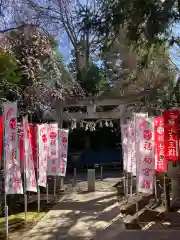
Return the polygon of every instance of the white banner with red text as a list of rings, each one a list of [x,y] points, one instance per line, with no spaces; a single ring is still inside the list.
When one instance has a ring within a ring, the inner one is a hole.
[[[134,177],[135,175],[136,177],[136,166],[135,149],[135,133],[134,124],[134,120],[129,120],[128,123],[128,160],[130,171]]]
[[[23,123],[24,141],[24,145],[25,167],[26,185],[26,191],[37,192],[37,186],[35,173],[35,169],[34,165],[33,156],[32,150],[30,142],[31,136],[30,128],[29,127],[28,120],[27,118],[23,118]]]
[[[38,155],[38,185],[44,187],[46,187],[47,183],[47,168],[48,150],[49,145],[48,132],[48,125],[46,124],[41,124],[37,125],[37,137]]]
[[[54,176],[58,175],[58,160],[59,156],[58,147],[58,123],[48,124],[48,131],[49,141],[49,146],[48,163],[48,168],[47,175],[50,176]]]
[[[136,152],[139,154],[136,154],[137,166],[137,188],[138,192],[140,192],[148,194],[153,194],[154,188],[155,167],[154,154],[154,128],[153,119],[147,117],[147,114],[142,113],[138,113],[136,114],[135,115],[135,122],[136,130],[135,128],[136,136]]]
[[[121,127],[121,134],[122,148],[123,164],[123,169],[128,172],[131,170],[131,169],[128,163],[128,125],[126,124],[122,124]]]
[[[21,175],[20,164],[20,154],[16,151],[19,151],[18,145],[17,126],[17,105],[16,101],[11,103],[4,103],[3,108],[4,106],[4,132],[5,136],[4,153],[4,157],[5,183],[5,193],[8,194],[23,194],[23,188]]]
[[[69,130],[67,129],[60,129],[59,132],[59,161],[58,171],[58,175],[64,177],[66,174],[67,162],[68,146],[68,140]]]

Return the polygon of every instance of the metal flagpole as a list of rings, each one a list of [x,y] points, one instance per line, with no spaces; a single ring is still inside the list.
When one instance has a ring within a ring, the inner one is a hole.
[[[122,131],[123,133],[121,126],[121,118],[120,120],[119,124],[120,122],[120,126],[121,140],[121,146],[120,144],[122,151],[122,155],[119,157],[123,156],[123,186],[124,194],[125,198],[127,194],[127,190],[126,185],[127,187],[126,178],[126,173],[124,169],[124,157],[123,150],[124,152],[123,147],[123,142],[122,144],[123,140],[123,136]]]
[[[37,154],[37,186],[38,200],[38,212],[40,212],[40,194],[39,179],[39,153],[38,140],[38,136],[37,139],[37,148],[36,146],[37,152],[36,150]],[[37,128],[37,133],[38,133],[38,129]],[[37,127],[37,125],[35,126]]]
[[[28,139],[25,139],[25,135],[26,136],[24,132],[23,133],[23,139],[25,151],[25,157],[23,162],[24,176],[24,207],[25,219],[26,222],[27,218],[27,193],[26,191],[27,187],[26,178],[27,162],[26,163],[27,158],[27,154],[26,150],[27,150],[25,147],[26,142],[24,142]],[[24,122],[23,125],[23,129],[22,129],[23,131],[26,130],[24,126]],[[19,150],[19,145],[18,148]],[[19,144],[19,141],[18,142]]]
[[[155,171],[154,184],[154,190],[156,191],[154,191],[156,202],[160,201],[158,200],[157,191],[157,180],[156,176],[157,178],[156,173]]]
[[[54,176],[54,196],[56,196],[56,176]]]
[[[4,147],[3,149],[4,153],[4,157],[3,155],[4,159],[4,197],[5,213],[5,235],[7,240],[8,238],[9,233],[8,229],[9,225],[8,227],[9,223],[8,225],[8,208],[7,201],[6,186],[7,171],[6,156],[7,158],[6,153],[6,146],[7,140],[5,134],[5,125],[4,123],[3,129],[4,143]],[[3,113],[3,121],[5,124],[5,118]]]
[[[74,175],[73,173],[74,181],[74,186],[76,183],[76,168],[74,168]]]
[[[130,151],[131,165],[130,182],[130,195],[132,199],[133,189],[133,170],[132,155],[132,126],[133,128],[132,123],[132,119],[130,122],[130,136],[129,134],[130,138],[130,144],[131,142],[130,147]]]
[[[48,183],[47,182],[46,189],[46,200],[48,204],[49,200],[49,194],[48,196],[49,191],[48,187]]]
[[[138,201],[139,201],[138,184],[138,167],[137,154],[136,150],[137,150],[136,146],[137,142],[137,138],[136,123],[136,114],[133,114],[134,129],[135,139],[135,152],[136,168],[136,215],[137,223],[139,223],[139,213],[138,215],[139,209],[139,205]],[[138,146],[139,148],[139,143]]]

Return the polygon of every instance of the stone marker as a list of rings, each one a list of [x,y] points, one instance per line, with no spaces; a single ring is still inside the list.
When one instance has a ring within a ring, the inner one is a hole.
[[[88,188],[88,192],[94,192],[95,190],[95,169],[88,169],[87,180]]]

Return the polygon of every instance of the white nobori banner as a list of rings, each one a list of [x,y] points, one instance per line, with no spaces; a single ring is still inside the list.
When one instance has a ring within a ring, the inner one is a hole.
[[[128,120],[128,159],[129,167],[130,171],[128,172],[131,172],[133,176],[136,176],[136,166],[135,149],[135,133],[134,120],[130,120],[129,122]]]
[[[131,172],[131,163],[128,162],[129,158],[128,157],[128,125],[126,124],[122,124],[121,127],[121,131],[122,145],[123,161],[123,169],[128,172]]]
[[[39,174],[38,179],[38,185],[44,187],[46,187],[47,181],[47,167],[48,149],[49,145],[48,130],[48,125],[46,124],[39,124],[41,125],[37,125],[37,137],[38,155],[38,170]]]
[[[66,174],[67,162],[68,146],[68,140],[69,130],[67,129],[60,129],[59,134],[59,147],[60,145],[59,154],[59,169],[58,173],[60,173],[57,175],[64,177]]]
[[[33,158],[32,151],[30,144],[30,134],[28,120],[27,118],[23,118],[23,131],[24,153],[23,152],[24,158],[24,168],[26,180],[25,182],[26,184],[25,189],[26,191],[37,192],[37,187],[35,173]]]
[[[11,103],[4,103],[3,108],[4,106],[4,131],[5,135],[4,154],[4,160],[5,180],[5,193],[8,194],[23,194],[23,188],[21,175],[20,164],[20,157],[18,145],[17,124],[17,104],[18,103],[15,102]]]
[[[147,114],[139,113],[140,114],[135,114],[136,134],[137,139],[136,143],[136,148],[138,153],[137,156],[137,186],[138,192],[144,192],[142,193],[152,194],[154,190],[154,181],[155,171],[154,150],[154,128],[153,121],[152,119],[147,117]]]
[[[48,172],[47,170],[48,176],[54,176],[58,175],[58,160],[59,156],[58,147],[58,123],[52,123],[54,124],[49,124],[48,130],[49,140],[49,146],[48,163]]]

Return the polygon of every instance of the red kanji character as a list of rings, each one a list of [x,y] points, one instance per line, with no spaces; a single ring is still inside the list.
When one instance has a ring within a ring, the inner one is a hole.
[[[57,135],[56,132],[51,132],[50,135],[51,140],[52,139],[56,139]]]
[[[54,158],[52,161],[53,166],[54,165],[56,164],[56,160]]]
[[[16,157],[16,150],[14,149],[12,149],[12,159],[15,159]]]
[[[42,140],[45,144],[47,142],[47,138],[46,134],[43,134],[42,136]]]
[[[47,145],[44,145],[44,151],[47,151],[48,148]]]
[[[145,128],[148,128],[149,124],[149,122],[145,120],[142,120],[139,126],[139,130],[141,131]]]
[[[13,180],[13,187],[16,191],[17,190],[21,188],[21,185],[19,179],[17,179],[16,176]]]
[[[150,189],[151,185],[150,181],[148,180],[143,180],[141,183],[141,187],[146,189]]]
[[[56,155],[56,151],[54,150],[52,151],[51,152],[51,156],[55,156]]]
[[[51,146],[55,146],[56,144],[56,140],[51,140]]]
[[[150,157],[146,156],[145,158],[144,156],[143,162],[149,164],[153,163],[152,162],[152,157]]]
[[[15,129],[16,127],[16,118],[14,117],[12,118],[11,119],[9,124],[11,129]]]
[[[15,141],[15,133],[13,132],[10,138],[11,141]]]
[[[56,173],[56,167],[52,167],[51,171],[53,172],[51,173]]]
[[[144,130],[143,134],[144,138],[144,139],[149,140],[152,138],[152,132],[149,130]]]
[[[149,176],[151,171],[151,169],[147,168],[143,169],[142,170],[145,176]]]
[[[65,137],[63,137],[62,140],[63,143],[67,143],[67,138]]]
[[[67,144],[63,143],[65,144],[62,144],[62,148],[66,150],[67,148]]]
[[[62,158],[65,158],[66,160],[67,156],[66,153],[62,153]]]
[[[149,142],[145,142],[144,147],[145,150],[152,150],[152,144]]]
[[[62,168],[65,164],[65,162],[63,161],[62,162],[61,160],[60,165]]]

